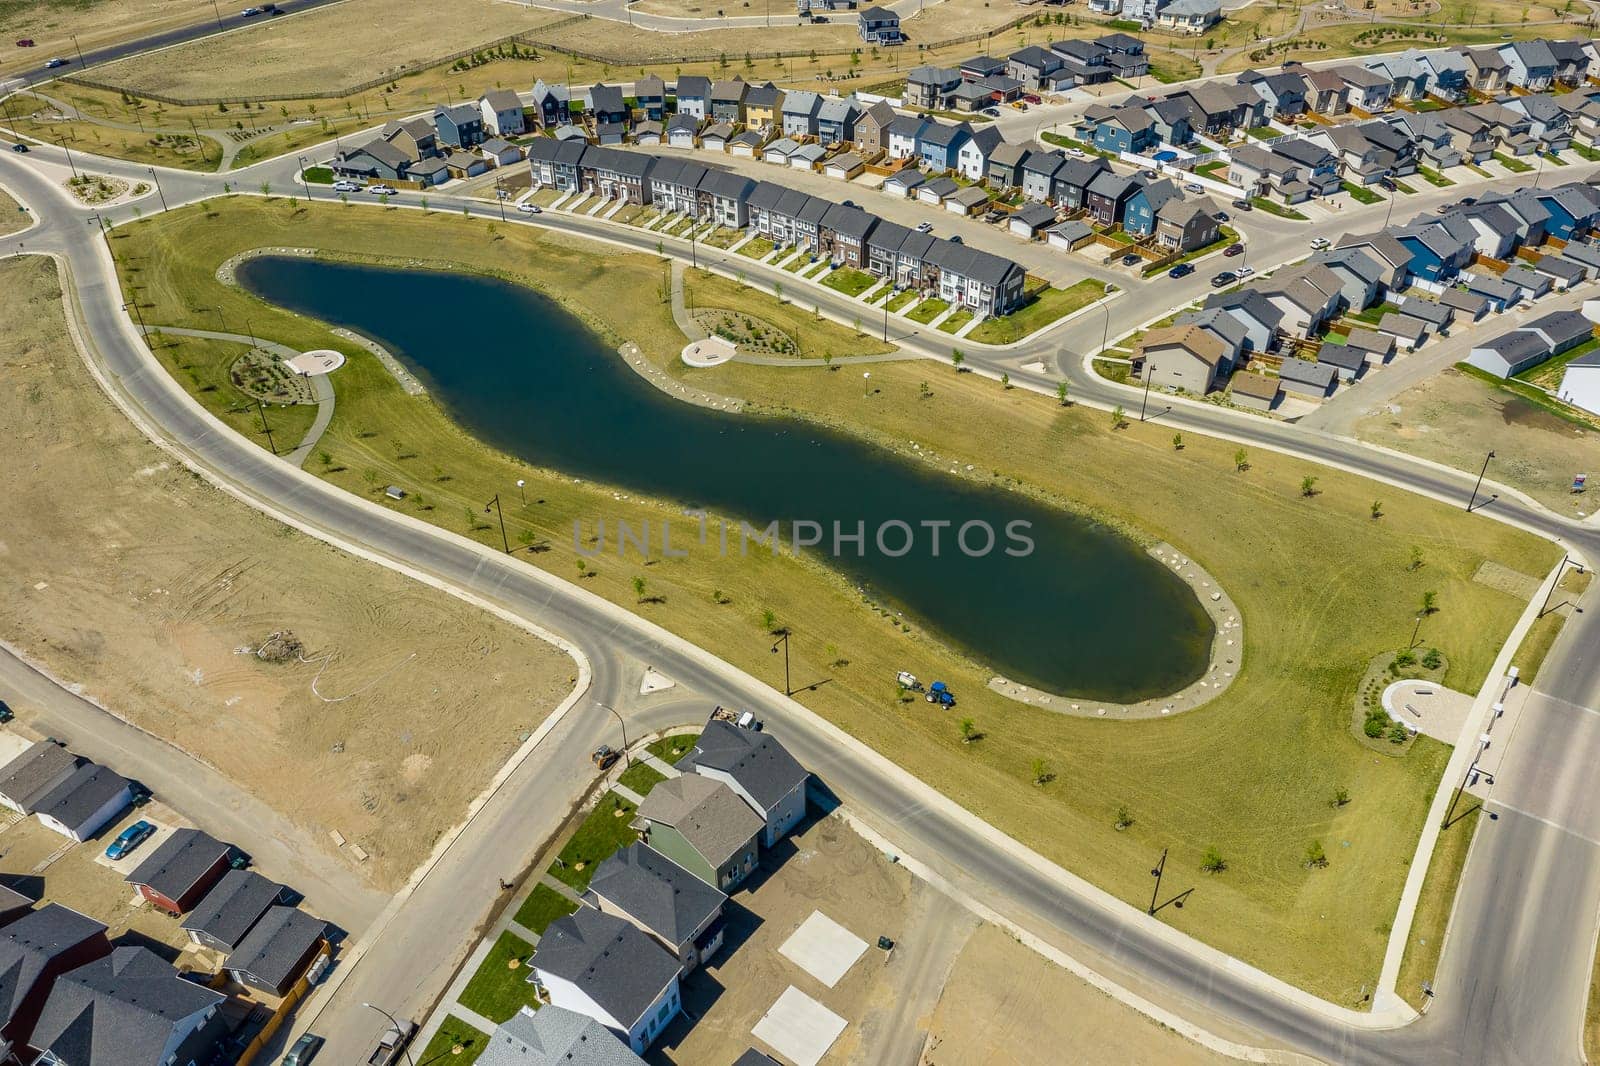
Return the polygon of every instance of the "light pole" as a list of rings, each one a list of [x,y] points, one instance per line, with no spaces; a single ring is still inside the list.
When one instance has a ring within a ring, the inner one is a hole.
[[[1539,188],[1546,157],[1545,151],[1539,151],[1539,162],[1532,188],[1536,189]]]
[[[604,702],[596,701],[597,705],[609,711],[617,720],[621,730],[623,743],[622,752],[625,770],[630,764],[629,743],[627,738],[625,721],[615,708]]]
[[[1154,369],[1147,356],[1143,370],[1144,386],[1141,404],[1140,423],[1146,421],[1146,412],[1151,380]]]
[[[404,1038],[403,1028],[397,1018],[389,1012],[369,1002],[363,1002],[362,1005],[384,1016],[391,1024],[398,1038]],[[412,1066],[416,1066],[410,1052],[408,1045],[404,1052],[406,1060]]]
[[[275,457],[277,454],[273,437],[262,400],[258,395],[255,399],[258,407],[258,412],[262,422],[264,432],[267,437],[269,444],[269,448]]]
[[[1465,773],[1449,807],[1440,828],[1446,829],[1450,828],[1452,815],[1461,795],[1478,764],[1480,758],[1489,745],[1492,737],[1487,732],[1480,735],[1479,741],[1480,745]]]
[[[216,20],[219,30],[224,29],[222,18],[217,2],[217,0],[212,0]]]
[[[499,520],[499,524],[502,535],[503,549],[506,554],[511,554],[498,494],[484,507],[484,513],[489,513],[491,506],[495,511]]]
[[[502,222],[506,222],[505,201],[505,197],[501,185],[501,179],[496,175],[495,183],[496,193]]]
[[[86,62],[78,42],[77,36],[73,33],[70,37],[74,45],[74,48],[80,62],[80,71],[86,67]]]
[[[219,306],[211,306],[197,309],[203,311],[209,311],[218,315],[219,332],[226,334],[227,330],[224,317]]]
[[[157,190],[162,206],[163,213],[167,212],[168,208],[160,182],[156,170],[152,167],[146,168],[151,176]]]
[[[142,312],[136,300],[121,304],[121,308],[125,313],[131,308],[135,316],[139,323],[142,335],[148,336],[148,330],[142,316]]]
[[[886,296],[884,301],[883,322],[883,334],[882,339],[885,344],[888,340],[889,316],[888,304],[893,292],[893,288],[891,286],[891,296]]]
[[[516,482],[521,500],[522,506],[526,508],[525,485],[525,480],[519,478]]]
[[[1146,913],[1152,916],[1156,913],[1157,900],[1168,854],[1168,849],[1164,848],[1161,858],[1156,867],[1152,868],[1150,872],[1155,881],[1153,888],[1151,901]]]
[[[1478,492],[1490,461],[1496,457],[1496,453],[1490,449],[1484,461],[1483,466],[1477,479],[1473,492],[1466,509],[1469,513],[1473,510]]]
[[[297,156],[297,162],[299,166],[298,174],[301,180],[304,193],[307,200],[311,199],[309,188],[308,181],[305,175],[306,162],[303,156]]]
[[[1556,588],[1559,584],[1570,559],[1570,554],[1565,554],[1549,591],[1537,617],[1541,618],[1548,612],[1549,604]],[[1577,564],[1573,564],[1579,575],[1585,572],[1584,566]]]
[[[790,679],[789,631],[786,627],[781,633],[778,641],[770,648],[773,654],[777,654],[780,644],[783,648],[785,683],[785,693],[786,697],[792,696],[792,691]]]

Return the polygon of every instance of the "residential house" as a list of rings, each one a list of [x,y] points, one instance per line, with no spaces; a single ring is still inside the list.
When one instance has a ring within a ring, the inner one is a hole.
[[[1497,146],[1497,139],[1494,128],[1487,120],[1465,108],[1452,108],[1436,113],[1436,117],[1449,133],[1452,145],[1460,155],[1463,162],[1482,163],[1493,155]]]
[[[1276,407],[1281,396],[1280,379],[1253,372],[1234,372],[1228,383],[1229,400],[1237,406],[1268,413]]]
[[[1186,201],[1180,198],[1169,199],[1157,210],[1156,244],[1170,251],[1187,252],[1209,246],[1219,240],[1219,225],[1214,216],[1201,201]]]
[[[1412,49],[1397,55],[1383,55],[1368,60],[1362,65],[1370,72],[1389,80],[1392,86],[1390,101],[1414,102],[1424,99],[1428,94],[1430,70],[1420,62],[1418,50]]]
[[[1304,113],[1307,108],[1307,87],[1305,79],[1298,73],[1288,70],[1272,73],[1263,73],[1248,69],[1237,77],[1237,83],[1248,87],[1262,98],[1266,105],[1264,117],[1270,120],[1285,121]]]
[[[957,150],[956,169],[963,176],[974,182],[982,182],[987,177],[989,156],[996,148],[1005,143],[999,130],[992,125],[986,125],[970,131]]]
[[[1389,311],[1380,319],[1375,328],[1378,332],[1392,336],[1400,346],[1410,352],[1422,344],[1428,333],[1427,324],[1419,319]]]
[[[538,186],[553,188],[566,192],[574,192],[582,189],[581,162],[589,147],[585,141],[577,140],[562,141],[550,138],[538,138],[529,142],[527,149],[533,183]]]
[[[1340,280],[1340,296],[1345,306],[1354,311],[1359,311],[1375,303],[1381,290],[1384,271],[1374,258],[1359,248],[1331,248],[1316,253],[1307,260],[1308,264],[1320,265],[1331,271]]]
[[[1579,39],[1561,39],[1544,42],[1556,61],[1555,81],[1570,88],[1582,84],[1594,65],[1590,55],[1590,42]]]
[[[1075,132],[1080,140],[1090,143],[1099,150],[1112,153],[1144,154],[1155,150],[1161,143],[1153,120],[1145,110],[1132,102],[1114,107],[1097,104],[1090,105],[1078,123]]]
[[[1143,103],[1143,110],[1151,119],[1156,135],[1161,142],[1177,146],[1189,144],[1195,139],[1192,117],[1199,112],[1188,97],[1167,97]]]
[[[590,89],[588,109],[597,143],[605,145],[622,143],[630,123],[631,114],[621,91],[620,87],[598,83]]]
[[[1202,33],[1221,20],[1221,9],[1220,0],[1171,0],[1156,11],[1156,25],[1166,29],[1192,34]]]
[[[1466,61],[1470,88],[1480,94],[1493,95],[1503,92],[1507,87],[1510,70],[1510,64],[1497,49],[1485,47],[1477,49],[1465,48],[1457,49]]]
[[[1550,277],[1520,265],[1512,265],[1501,274],[1500,280],[1519,289],[1524,299],[1531,300],[1541,299],[1548,294],[1553,284]]]
[[[710,171],[704,165],[688,160],[663,157],[657,158],[649,173],[649,201],[663,214],[683,214],[698,218],[700,210],[698,188],[700,182]]]
[[[698,204],[697,217],[706,218],[725,228],[738,230],[747,227],[749,220],[749,200],[758,184],[755,180],[740,174],[717,168],[708,168],[695,187]]]
[[[1011,54],[1007,60],[1006,75],[1016,79],[1029,89],[1036,90],[1050,88],[1050,76],[1062,69],[1063,63],[1058,55],[1037,45],[1029,45]]]
[[[1537,39],[1511,40],[1496,49],[1508,65],[1507,81],[1511,85],[1529,92],[1543,92],[1550,88],[1555,79],[1557,64],[1555,57],[1546,41]]]
[[[481,143],[485,139],[485,129],[482,112],[476,106],[469,104],[439,106],[434,110],[433,121],[441,148],[471,148]]]
[[[1385,119],[1401,136],[1409,138],[1415,145],[1419,164],[1424,163],[1436,169],[1442,170],[1461,164],[1462,158],[1451,129],[1437,112],[1396,111]]]
[[[527,131],[522,104],[519,96],[514,90],[496,89],[484,93],[479,97],[478,102],[483,126],[491,136],[506,137],[519,136]]]
[[[752,128],[762,130],[781,124],[781,109],[784,93],[769,81],[759,85],[751,84],[746,88],[744,102],[746,124]]]
[[[1066,157],[1058,151],[1030,151],[1025,157],[1021,165],[1021,188],[1028,199],[1041,202],[1051,201],[1054,196],[1053,176],[1065,165]]]
[[[1080,220],[1070,220],[1056,224],[1045,231],[1045,239],[1050,247],[1071,251],[1093,242],[1095,232],[1089,224]]]
[[[1549,216],[1544,225],[1545,236],[1567,241],[1586,235],[1600,225],[1600,193],[1591,192],[1592,187],[1575,183],[1550,189],[1534,191],[1533,195]]]
[[[124,880],[157,909],[176,917],[192,909],[221,878],[229,868],[235,854],[233,848],[196,829],[178,828]]]
[[[1289,357],[1284,359],[1279,371],[1279,384],[1284,391],[1320,401],[1332,395],[1337,387],[1338,375],[1334,367],[1312,362],[1295,357]]]
[[[951,95],[964,83],[960,70],[925,65],[914,68],[908,73],[904,101],[908,107],[936,110],[943,110],[949,107]]]
[[[888,128],[897,119],[894,110],[887,102],[879,100],[869,106],[857,116],[854,127],[855,145],[862,155],[869,158],[888,148]]]
[[[741,78],[736,77],[732,79],[720,79],[714,82],[711,89],[711,117],[714,122],[734,124],[743,123],[745,115],[744,99],[748,84]]]
[[[936,238],[887,221],[880,221],[868,237],[869,271],[877,276],[889,278],[896,290],[926,291],[937,284],[937,269],[927,257],[937,242]]]
[[[1443,290],[1438,297],[1440,303],[1450,307],[1458,317],[1472,323],[1479,321],[1489,312],[1489,301],[1483,296],[1469,292],[1463,288],[1450,287]],[[1356,343],[1353,331],[1349,343]]]
[[[1579,91],[1568,93],[1556,98],[1558,104],[1568,115],[1569,127],[1576,141],[1592,147],[1600,130],[1600,92],[1590,91]]]
[[[1408,268],[1414,254],[1390,233],[1382,231],[1368,235],[1352,234],[1343,235],[1335,245],[1339,249],[1358,248],[1366,252],[1382,271],[1380,279],[1381,291],[1393,291],[1404,287],[1408,277]]]
[[[527,1006],[495,1029],[477,1062],[477,1066],[644,1066],[643,1061],[608,1029],[590,1016],[553,1005],[545,1005],[536,1010]]]
[[[1324,343],[1318,349],[1316,362],[1320,365],[1333,368],[1342,382],[1352,382],[1359,378],[1366,370],[1368,363],[1367,352],[1348,345],[1337,343]]]
[[[1532,329],[1518,329],[1475,343],[1469,352],[1465,362],[1498,378],[1509,378],[1549,359],[1551,355],[1550,346],[1544,335]]]
[[[378,139],[358,148],[338,150],[332,160],[330,168],[336,177],[377,182],[405,180],[414,164],[403,152],[384,140]],[[0,803],[4,794],[0,793]]]
[[[822,104],[821,96],[811,91],[796,90],[785,93],[781,111],[782,123],[781,132],[785,137],[796,138],[815,136],[818,129],[818,118]]]
[[[208,1062],[229,1028],[219,1009],[226,996],[185,977],[155,953],[143,947],[118,947],[111,953],[58,977],[37,1022],[29,1044],[43,1051],[35,1066],[179,1066]]]
[[[1514,307],[1522,300],[1522,292],[1517,286],[1510,284],[1490,273],[1464,275],[1462,279],[1462,288],[1469,293],[1485,299],[1488,303],[1490,309],[1496,313],[1501,313]]]
[[[989,151],[987,158],[986,180],[992,189],[1003,190],[1021,187],[1024,165],[1033,153],[1029,148],[1021,144],[1002,140]],[[965,165],[962,172],[966,173]]]
[[[479,151],[486,161],[496,167],[508,166],[520,161],[523,157],[522,150],[517,146],[497,137],[487,140],[479,146]],[[656,127],[656,143],[659,143],[659,123]]]
[[[947,177],[933,177],[919,186],[916,193],[917,201],[934,206],[942,206],[947,198],[954,195],[962,187],[952,179]]]
[[[1215,83],[1203,82],[1173,94],[1173,98],[1185,98],[1191,103],[1190,114],[1191,128],[1198,134],[1218,136],[1246,124],[1245,113],[1246,109],[1240,98],[1227,91],[1224,86]],[[1251,106],[1264,106],[1264,102],[1250,89]]]
[[[1593,413],[1600,414],[1600,352],[1590,352],[1573,359],[1567,363],[1557,392],[1560,399],[1567,403]]]
[[[1529,121],[1528,133],[1539,142],[1538,150],[1546,152],[1560,152],[1570,147],[1572,139],[1572,124],[1569,114],[1560,106],[1555,98],[1545,94],[1510,97],[1503,105],[1508,109],[1523,114]]]
[[[434,156],[407,165],[402,176],[405,180],[413,181],[425,188],[443,184],[459,174],[452,174],[450,164],[445,157]],[[451,153],[456,156],[461,153]]]
[[[1008,314],[1023,304],[1026,275],[1021,266],[1010,260],[951,240],[938,240],[928,249],[927,259],[937,270],[937,296],[955,307],[970,309],[979,318]],[[775,815],[782,812],[783,807],[768,807],[769,834],[773,829]],[[798,800],[784,800],[784,806],[804,802],[804,787],[802,782]]]
[[[1056,85],[1061,87],[1088,86],[1109,83],[1116,75],[1114,70],[1107,62],[1109,51],[1094,41],[1073,39],[1053,42],[1049,50],[1060,58],[1063,65],[1056,78]],[[1063,80],[1061,75],[1065,75],[1070,81]]]
[[[1007,65],[1006,60],[984,55],[971,58],[960,64],[959,73],[964,80],[975,82],[1006,73]]]
[[[1490,132],[1497,140],[1498,150],[1515,157],[1530,155],[1537,151],[1539,146],[1532,133],[1532,121],[1520,111],[1515,111],[1499,103],[1491,102],[1471,106],[1467,111],[1486,122]]]
[[[1281,310],[1254,288],[1244,288],[1233,292],[1211,294],[1204,302],[1204,308],[1223,311],[1239,321],[1246,330],[1244,350],[1264,353],[1271,349],[1284,316]]]
[[[1118,175],[1107,169],[1096,176],[1088,187],[1084,206],[1095,223],[1103,227],[1110,227],[1122,222],[1125,204],[1138,188],[1131,179]]]
[[[85,761],[63,782],[37,800],[34,812],[42,824],[72,841],[82,842],[92,837],[133,803],[133,783],[106,767]]]
[[[1546,230],[1551,220],[1550,211],[1531,188],[1521,188],[1509,194],[1496,191],[1480,196],[1477,205],[1494,205],[1508,213],[1516,228],[1518,244],[1525,247],[1537,247],[1545,242]]]
[[[1337,275],[1321,265],[1306,264],[1299,267],[1279,271],[1259,284],[1259,292],[1283,312],[1280,328],[1291,335],[1307,338],[1318,332],[1323,324],[1335,317],[1341,305],[1341,284]]]
[[[696,120],[703,121],[711,115],[711,82],[708,78],[698,75],[678,76],[674,89],[676,113],[692,115]]]
[[[1391,233],[1413,255],[1407,268],[1410,278],[1438,284],[1454,276],[1471,261],[1474,251],[1472,243],[1449,233],[1445,227],[1421,221],[1409,225],[1392,229]]]
[[[531,962],[534,978],[545,989],[553,1005],[588,1016],[609,1029],[637,1053],[642,1053],[681,1010],[679,979],[682,968],[678,959],[630,922],[587,906],[552,922],[540,940]]]
[[[231,953],[272,906],[288,902],[291,894],[286,887],[250,870],[228,870],[180,925],[193,943],[223,953]]]
[[[722,910],[728,896],[643,843],[634,843],[604,860],[597,869],[583,899],[604,913],[626,920],[653,937],[678,959],[686,975],[718,952],[723,940]]]
[[[930,120],[918,115],[898,116],[888,127],[887,153],[890,159],[908,159],[920,157],[920,141],[925,131],[935,125]],[[952,125],[946,129],[955,129]]]
[[[1454,310],[1448,305],[1423,298],[1417,295],[1410,295],[1399,303],[1399,314],[1421,321],[1431,332],[1445,336],[1454,316]]]
[[[1464,97],[1470,84],[1469,67],[1465,56],[1459,51],[1448,48],[1417,52],[1417,62],[1428,75],[1430,95],[1450,103],[1458,102]]]
[[[1125,232],[1140,238],[1154,234],[1156,227],[1156,214],[1171,201],[1182,201],[1182,194],[1170,179],[1151,180],[1139,174],[1133,180],[1137,186],[1124,204],[1122,224]]]
[[[50,740],[33,742],[27,749],[0,768],[0,804],[22,815],[33,814],[39,800],[65,782],[76,772],[80,761],[64,747]]]
[[[877,6],[872,6],[860,11],[858,15],[857,24],[858,34],[863,41],[872,44],[896,45],[902,43],[904,39],[900,26],[899,16],[892,10]]]
[[[1590,242],[1581,240],[1577,240],[1568,243],[1562,253],[1563,257],[1585,266],[1589,271],[1591,276],[1600,276],[1600,246]]]
[[[817,132],[819,141],[824,144],[840,144],[853,142],[856,119],[862,109],[853,97],[828,97],[823,99],[818,111]]]
[[[552,129],[570,122],[570,93],[566,85],[550,85],[539,79],[533,86],[531,108],[538,124],[545,129]]]
[[[490,170],[490,164],[482,155],[464,151],[453,151],[446,156],[443,161],[450,178],[463,179],[480,175]]]
[[[819,143],[810,143],[798,147],[789,155],[788,164],[792,169],[814,171],[827,154],[827,149]]]
[[[434,124],[425,118],[419,117],[402,121],[391,121],[386,123],[381,133],[382,140],[400,152],[404,159],[414,162],[440,153],[438,132]]]
[[[608,200],[620,200],[625,203],[638,204],[648,203],[649,189],[646,178],[657,156],[603,147],[593,147],[583,154],[580,173],[584,189]]]
[[[1095,43],[1106,51],[1105,64],[1113,70],[1115,77],[1136,82],[1149,73],[1149,61],[1142,41],[1125,33],[1114,33],[1096,39]]]
[[[1194,325],[1176,326],[1149,329],[1135,350],[1135,362],[1143,365],[1142,376],[1148,382],[1166,387],[1177,387],[1194,394],[1204,395],[1217,385],[1219,376],[1226,376],[1232,367],[1224,342],[1213,333]]]
[[[1533,270],[1550,278],[1557,291],[1567,291],[1586,280],[1589,272],[1583,265],[1556,255],[1546,255],[1531,266]]]
[[[1112,173],[1109,163],[1101,158],[1067,157],[1051,176],[1048,199],[1064,210],[1075,211],[1086,207],[1089,188],[1100,175]]]
[[[852,205],[834,204],[828,206],[821,219],[818,230],[818,251],[827,256],[835,264],[864,270],[868,264],[867,239],[879,220],[876,216]]]
[[[235,981],[270,996],[283,997],[304,977],[317,958],[328,950],[326,923],[294,907],[273,905],[254,925],[225,960],[224,967]]]
[[[687,773],[654,786],[638,809],[635,824],[642,832],[642,841],[714,887],[730,892],[756,868],[759,840],[765,822],[728,787],[708,777]]]
[[[924,167],[932,174],[955,169],[958,162],[960,148],[972,134],[972,126],[965,122],[956,124],[931,122],[920,133],[917,141],[918,155]]]
[[[1335,69],[1306,70],[1303,75],[1307,85],[1307,110],[1323,116],[1334,117],[1348,112],[1350,105],[1349,89],[1339,70]]]
[[[55,981],[64,974],[108,954],[112,949],[106,935],[107,925],[59,904],[50,903],[26,912],[0,930],[0,1045],[16,1048],[27,1046]]]
[[[634,97],[635,107],[642,112],[646,121],[664,122],[666,118],[666,88],[664,80],[656,74],[651,73],[642,76],[634,82]]]

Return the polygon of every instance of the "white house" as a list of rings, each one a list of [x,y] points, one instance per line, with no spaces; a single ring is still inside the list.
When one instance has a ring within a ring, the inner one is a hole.
[[[576,912],[553,921],[541,939],[531,963],[532,978],[546,990],[551,1004],[590,1017],[618,1035],[636,1053],[642,1053],[681,1010],[679,980],[682,964],[659,943],[630,922],[582,905]]]
[[[494,136],[505,137],[521,135],[527,131],[522,103],[517,93],[511,90],[497,89],[485,93],[478,100],[485,130]]]
[[[1600,351],[1594,351],[1572,360],[1565,368],[1558,394],[1563,401],[1593,413],[1600,414]]]
[[[132,803],[132,783],[104,766],[86,762],[67,779],[39,800],[35,812],[42,824],[71,840],[81,842],[90,838]]]

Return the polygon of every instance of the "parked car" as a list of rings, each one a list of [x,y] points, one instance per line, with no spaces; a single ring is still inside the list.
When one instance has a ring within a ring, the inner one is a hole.
[[[20,48],[30,48],[35,46],[34,39],[24,38],[16,41],[16,46]]]
[[[300,1037],[281,1061],[281,1066],[307,1066],[325,1042],[323,1037],[310,1033],[306,1033]]]
[[[926,234],[931,232],[933,228],[933,224],[927,220],[919,223],[916,227],[917,232]]]
[[[69,60],[60,57],[56,57],[49,60],[46,64],[46,69],[56,69],[68,65]]]
[[[367,186],[366,189],[370,194],[384,196],[396,195],[397,190],[390,186],[379,183]]]
[[[1140,256],[1134,253],[1128,253],[1121,258],[1122,265],[1127,266],[1136,266],[1143,261]]]
[[[1023,95],[1023,100],[1030,104],[1037,105],[1043,104],[1042,98],[1037,94],[1029,93]]]
[[[1248,200],[1242,199],[1232,201],[1231,206],[1238,211],[1247,212],[1253,210],[1253,204]]]
[[[14,714],[4,700],[0,700],[0,723],[7,723],[14,719]]]
[[[155,825],[142,819],[125,829],[107,848],[105,854],[107,858],[115,860],[129,855],[155,831]]]
[[[1222,288],[1234,283],[1238,280],[1238,275],[1232,271],[1222,271],[1212,277],[1210,283],[1213,288]]]
[[[1204,191],[1203,187],[1197,183],[1186,183],[1183,187],[1184,191],[1197,194],[1202,194]]]
[[[1080,158],[1085,156],[1085,153],[1083,149],[1076,147],[1070,147],[1065,150],[1067,155]]]
[[[1254,273],[1254,268],[1248,265],[1241,265],[1236,272],[1237,276],[1242,279],[1249,276]]]
[[[359,183],[353,181],[341,179],[333,183],[332,187],[335,192],[352,192],[359,191],[361,187]]]
[[[997,118],[1001,115],[998,107],[991,106],[982,109],[980,113],[992,118]]]
[[[1378,184],[1380,188],[1390,192],[1397,192],[1398,188],[1393,180],[1387,177],[1379,179]]]
[[[1314,250],[1319,251],[1327,249],[1331,246],[1331,242],[1325,237],[1319,236],[1311,239],[1309,246]]]
[[[535,204],[529,203],[524,203],[517,206],[520,213],[531,215],[536,215],[542,213],[541,207]]]
[[[18,153],[27,153],[30,149],[25,143],[19,142],[11,144],[11,151]]]
[[[1226,257],[1235,257],[1243,254],[1245,250],[1242,243],[1235,242],[1224,249],[1223,254]]]
[[[827,24],[830,20],[827,16],[813,14],[811,17],[811,21],[815,24]]]
[[[603,771],[608,770],[620,757],[620,753],[608,745],[602,745],[592,753],[591,758],[592,763]]]
[[[1186,263],[1179,263],[1171,268],[1168,272],[1168,276],[1172,278],[1181,278],[1193,273],[1195,269],[1192,264]]]
[[[1219,210],[1213,213],[1213,217],[1220,223],[1225,223],[1230,220],[1230,216],[1227,211]]]

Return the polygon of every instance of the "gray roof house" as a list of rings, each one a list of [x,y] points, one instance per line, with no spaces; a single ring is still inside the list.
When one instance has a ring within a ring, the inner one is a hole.
[[[0,803],[21,814],[31,814],[39,800],[69,778],[77,770],[78,760],[66,748],[50,741],[37,741],[25,751],[0,768]]]
[[[1335,367],[1292,357],[1284,358],[1279,374],[1279,381],[1284,390],[1320,400],[1329,397],[1337,386],[1338,375]]]
[[[1475,344],[1466,358],[1467,363],[1499,378],[1508,378],[1548,359],[1551,354],[1549,343],[1541,333],[1530,329],[1517,329]]]
[[[1530,299],[1538,299],[1547,294],[1551,287],[1551,280],[1549,276],[1541,274],[1526,267],[1512,266],[1501,275],[1501,280],[1522,290],[1525,296]]]
[[[630,922],[582,906],[578,910],[551,923],[539,943],[531,962],[534,977],[546,990],[553,1005],[587,1015],[621,1037],[635,1053],[642,1053],[680,1010],[680,961]]]
[[[86,761],[66,780],[37,800],[34,813],[44,825],[74,841],[81,842],[91,837],[132,803],[132,782],[106,767]]]
[[[1520,328],[1538,333],[1549,343],[1552,355],[1560,355],[1594,338],[1594,325],[1581,312],[1574,310],[1552,312],[1525,324]]]
[[[28,1040],[56,978],[111,951],[106,935],[107,925],[53,902],[23,915],[0,930],[0,1037],[12,1046],[20,1046]]]
[[[638,809],[635,825],[643,831],[643,841],[707,883],[728,892],[755,868],[758,854],[758,837],[763,829],[763,820],[726,785],[691,772],[655,785]]]
[[[180,925],[193,942],[223,952],[232,952],[272,905],[285,902],[289,895],[287,888],[252,871],[230,869]]]
[[[714,718],[708,721],[694,748],[679,764],[680,771],[692,771],[727,785],[766,822],[763,843],[770,848],[803,818],[806,808],[806,788],[810,775],[771,734],[740,727]]]
[[[1489,312],[1489,301],[1484,296],[1469,292],[1464,289],[1451,287],[1442,291],[1438,297],[1440,303],[1452,308],[1457,314],[1475,323]]]
[[[1422,343],[1427,333],[1427,324],[1419,319],[1394,312],[1387,312],[1377,324],[1377,330],[1395,337],[1399,343],[1409,351]]]
[[[29,1042],[46,1053],[41,1061],[74,1066],[164,1066],[208,1061],[209,1052],[227,1029],[218,1010],[224,995],[184,978],[161,958],[143,947],[119,947],[107,956],[58,977]]]
[[[1447,329],[1453,320],[1454,312],[1450,306],[1413,296],[1408,296],[1399,306],[1399,314],[1424,322],[1434,332],[1443,334]]]
[[[316,955],[323,949],[328,924],[293,907],[273,906],[254,925],[224,962],[224,966],[236,981],[275,996],[284,996],[308,969]]]
[[[158,908],[173,914],[181,914],[192,908],[221,877],[231,861],[233,848],[196,829],[179,828],[124,879]]]
[[[1343,381],[1353,381],[1365,371],[1367,364],[1367,352],[1345,344],[1326,343],[1321,345],[1317,353],[1317,364],[1333,367]]]
[[[1568,289],[1586,280],[1590,270],[1582,264],[1558,255],[1546,255],[1533,265],[1534,270],[1551,278],[1560,289]]]
[[[1377,362],[1386,362],[1394,356],[1396,345],[1395,340],[1392,336],[1368,329],[1359,327],[1349,330],[1345,344],[1366,352]]]
[[[626,919],[653,937],[680,959],[686,974],[714,955],[722,943],[721,913],[728,896],[646,845],[637,842],[610,856],[598,867],[584,898],[602,912]]]
[[[527,1006],[496,1028],[478,1061],[478,1066],[643,1066],[643,1061],[610,1031],[589,1016],[553,1005],[548,1005],[536,1010]]]

